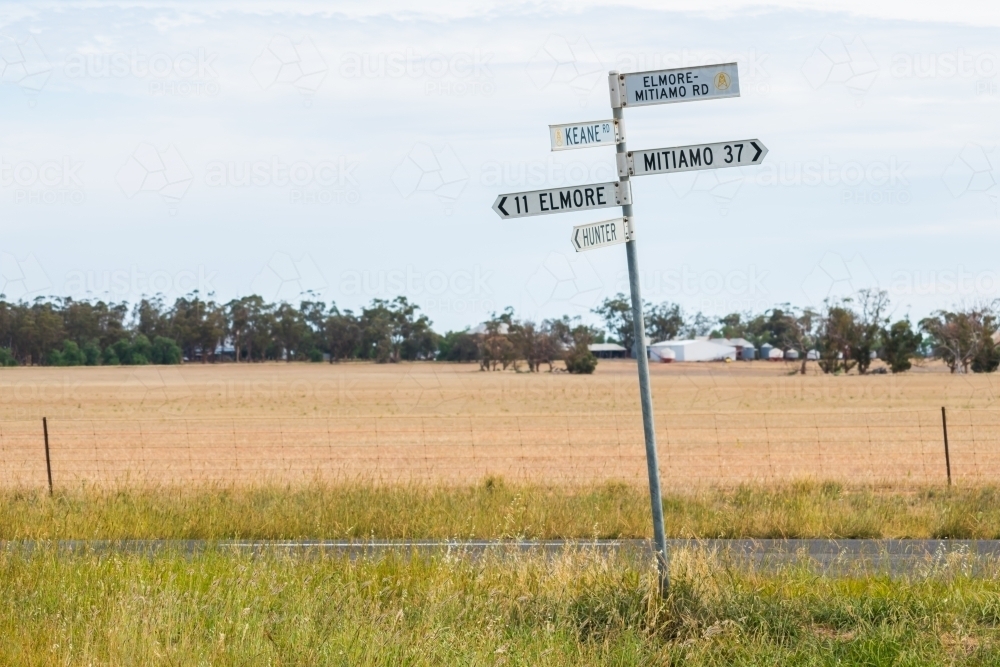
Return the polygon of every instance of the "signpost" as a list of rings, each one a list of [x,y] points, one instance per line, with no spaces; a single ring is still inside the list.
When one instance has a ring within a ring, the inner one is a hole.
[[[613,108],[640,106],[733,97],[740,96],[737,63],[721,64],[623,74],[615,73],[610,82],[610,89]]]
[[[555,125],[549,125],[551,150],[555,151],[600,146],[614,146],[624,135],[624,128],[620,122],[612,119],[592,122]]]
[[[635,237],[632,230],[631,221],[623,217],[573,227],[571,242],[577,252],[624,243]]]
[[[671,173],[753,165],[760,164],[767,153],[767,148],[757,139],[744,140],[635,151],[617,154],[619,176],[637,176],[666,173]]]
[[[501,218],[516,218],[547,214],[621,206],[631,202],[631,191],[627,179],[624,183],[616,182],[601,183],[499,195],[495,201],[493,208]]]
[[[762,162],[768,150],[760,140],[754,139],[635,151],[627,151],[623,121],[623,109],[627,107],[739,97],[739,80],[736,62],[723,64],[624,74],[609,72],[609,87],[613,120],[549,126],[552,151],[615,144],[619,181],[613,182],[499,195],[492,208],[504,219],[617,206],[622,206],[622,217],[573,227],[571,242],[577,252],[624,243],[626,248],[635,344],[654,536],[661,592],[665,595],[668,589],[667,554],[644,320],[643,316],[630,181],[631,176],[674,173],[697,170],[756,165]]]

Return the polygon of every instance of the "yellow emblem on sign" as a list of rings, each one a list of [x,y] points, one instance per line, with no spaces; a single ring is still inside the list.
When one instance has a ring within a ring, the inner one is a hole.
[[[563,131],[560,127],[555,130],[555,141],[557,146],[561,146],[565,145],[565,139],[564,141]]]
[[[715,76],[714,80],[715,86],[718,90],[725,90],[729,88],[731,84],[731,80],[729,76],[724,72],[720,72]]]

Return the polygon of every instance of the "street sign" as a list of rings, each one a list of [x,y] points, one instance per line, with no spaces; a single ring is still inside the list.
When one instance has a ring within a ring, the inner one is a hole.
[[[619,175],[623,177],[702,170],[753,165],[761,164],[768,151],[762,142],[757,139],[744,140],[625,152],[616,154]]]
[[[730,63],[663,70],[621,74],[610,79],[611,107],[617,108],[734,97],[740,96],[737,63]]]
[[[571,242],[577,252],[624,243],[635,238],[631,220],[625,217],[611,219],[573,227]]]
[[[631,203],[631,191],[628,183],[609,182],[499,195],[492,208],[503,219],[516,218],[627,205]]]
[[[624,130],[620,121],[611,119],[584,123],[578,123],[554,125],[549,125],[551,149],[553,151],[582,148],[597,146],[613,146],[624,138]]]

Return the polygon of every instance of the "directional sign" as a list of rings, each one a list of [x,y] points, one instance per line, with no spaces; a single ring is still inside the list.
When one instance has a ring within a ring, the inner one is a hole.
[[[551,149],[553,151],[582,148],[597,146],[612,146],[623,140],[624,132],[622,124],[617,120],[606,120],[581,123],[554,125],[549,125]]]
[[[631,220],[625,216],[612,219],[573,227],[571,242],[577,252],[623,243],[634,239],[634,233]]]
[[[609,77],[612,108],[639,106],[735,97],[740,96],[737,63],[722,64],[623,74]]]
[[[734,141],[626,152],[616,154],[619,176],[636,176],[753,165],[761,164],[768,150],[760,140],[756,139]]]
[[[628,180],[624,184],[617,182],[601,183],[499,195],[492,207],[502,219],[515,218],[626,205],[631,203],[631,192]]]

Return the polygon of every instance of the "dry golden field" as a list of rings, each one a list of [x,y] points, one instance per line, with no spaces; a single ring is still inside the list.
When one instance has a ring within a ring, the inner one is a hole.
[[[645,481],[645,466],[634,362],[604,360],[592,377],[555,373],[480,372],[475,364],[242,364],[145,367],[10,368],[0,369],[0,485],[39,486],[46,484],[41,417],[48,417],[54,481],[57,486],[115,482],[183,483],[196,480],[254,484],[277,481],[340,480],[476,482],[489,475],[543,482]],[[945,479],[940,407],[947,406],[953,476],[958,482],[991,482],[1000,475],[1000,417],[997,410],[998,375],[951,375],[939,364],[926,364],[902,375],[824,376],[811,364],[807,376],[791,375],[798,366],[764,362],[665,364],[651,367],[663,485],[677,489],[702,484],[818,478],[858,483],[938,483]]]

